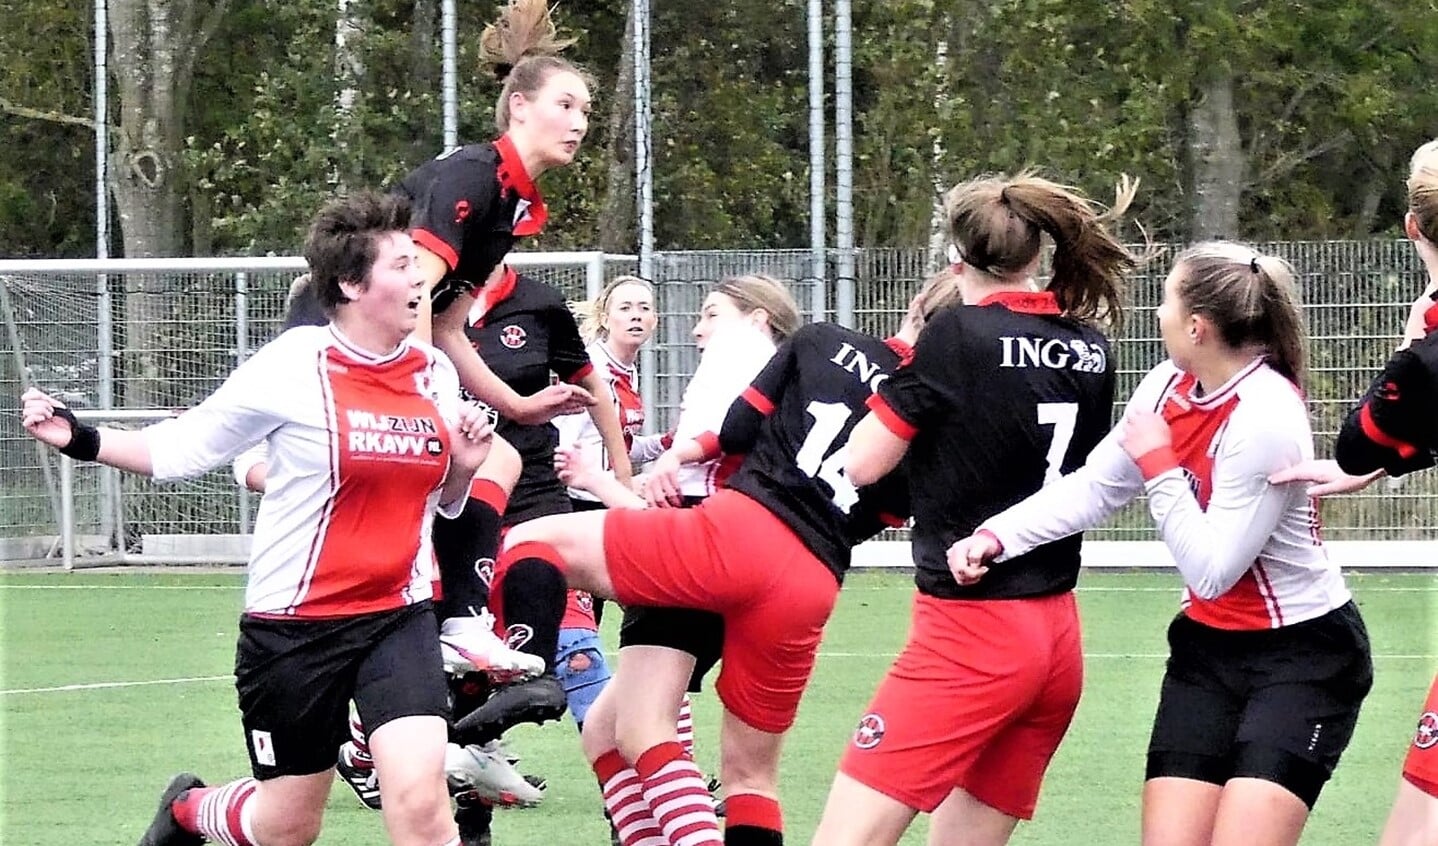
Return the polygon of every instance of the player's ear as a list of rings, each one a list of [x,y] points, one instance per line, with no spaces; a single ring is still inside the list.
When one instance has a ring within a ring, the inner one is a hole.
[[[746,316],[750,323],[757,328],[766,329],[770,328],[770,315],[768,311],[762,307],[758,307],[749,312]]]
[[[346,302],[351,302],[356,300],[367,288],[368,284],[367,280],[358,280],[351,278],[341,278],[338,282],[339,288],[344,297]]]

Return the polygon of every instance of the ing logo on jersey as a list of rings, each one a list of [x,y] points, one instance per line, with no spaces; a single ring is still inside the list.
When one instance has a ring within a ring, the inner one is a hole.
[[[1438,713],[1430,711],[1422,714],[1419,720],[1413,743],[1417,749],[1428,749],[1438,744]]]
[[[882,740],[886,732],[886,727],[884,719],[876,713],[869,713],[862,717],[854,733],[853,742],[857,748],[866,750],[875,748]]]
[[[518,349],[523,347],[527,341],[527,334],[523,328],[517,325],[511,324],[503,328],[500,333],[500,341],[506,348],[513,349]]]
[[[454,223],[461,224],[469,217],[471,210],[470,202],[466,199],[460,199],[456,204],[454,209],[455,213]]]
[[[593,599],[590,593],[583,591],[575,591],[575,597],[576,603],[581,610],[588,613],[593,613]]]

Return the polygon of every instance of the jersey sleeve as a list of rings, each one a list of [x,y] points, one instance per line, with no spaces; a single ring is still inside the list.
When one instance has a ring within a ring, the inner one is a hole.
[[[1273,416],[1251,415],[1231,423],[1213,469],[1212,490],[1206,509],[1199,506],[1184,472],[1178,467],[1159,474],[1146,483],[1149,508],[1164,542],[1169,548],[1188,587],[1200,598],[1212,600],[1226,593],[1251,568],[1286,512],[1292,492],[1288,486],[1268,484],[1269,475],[1305,459],[1297,432],[1274,424]]]
[[[546,323],[549,335],[550,368],[562,381],[573,384],[585,378],[593,369],[593,363],[579,332],[573,313],[561,302],[546,310]]]
[[[1369,388],[1361,404],[1349,414],[1340,430],[1335,447],[1335,457],[1343,471],[1354,474],[1365,474],[1381,468],[1394,477],[1433,465],[1434,432],[1438,430],[1438,390],[1435,386],[1435,375],[1416,351],[1411,348],[1396,352]]]
[[[750,384],[730,406],[718,434],[719,447],[722,452],[732,455],[748,453],[758,438],[764,419],[773,413],[782,397],[785,386],[791,383],[796,375],[796,338],[791,338],[782,345]]]
[[[905,440],[910,440],[921,430],[931,425],[949,410],[953,367],[962,359],[956,354],[960,329],[960,309],[949,309],[941,313],[927,326],[914,347],[911,359],[896,370],[892,377],[884,381],[868,402],[869,408],[893,434]]]
[[[442,258],[451,272],[457,268],[470,222],[484,219],[488,210],[498,199],[498,176],[485,168],[460,165],[473,163],[455,159],[452,167],[443,167],[413,198],[412,238],[419,244]],[[468,280],[477,286],[486,280]]]
[[[263,440],[286,420],[285,407],[287,403],[302,401],[294,393],[294,385],[303,383],[295,378],[293,362],[307,351],[294,342],[294,332],[304,333],[305,328],[284,335],[263,347],[233,371],[221,386],[202,402],[177,417],[148,426],[143,430],[151,456],[152,474],[157,481],[191,478],[229,462],[243,451]]]
[[[1003,546],[998,561],[1011,559],[1040,546],[1097,526],[1135,498],[1145,488],[1142,473],[1120,445],[1121,424],[1109,431],[1090,452],[1081,467],[1043,487],[1025,499],[985,521],[979,528],[993,534]],[[1175,372],[1171,365],[1163,365],[1147,374],[1135,390],[1125,409],[1125,416],[1135,411],[1152,411],[1157,407]]]

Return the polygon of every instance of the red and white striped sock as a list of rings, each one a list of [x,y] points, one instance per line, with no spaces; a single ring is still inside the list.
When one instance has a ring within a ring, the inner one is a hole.
[[[694,759],[694,726],[692,714],[692,705],[690,696],[686,693],[682,699],[678,714],[677,726],[678,741],[683,748],[686,755],[690,758]]]
[[[643,785],[636,772],[616,750],[610,750],[599,757],[592,766],[600,785],[605,807],[615,828],[622,846],[670,846],[644,799]]]
[[[358,715],[352,712],[349,721],[351,736],[351,764],[361,767],[372,766],[373,762],[367,740],[367,735]]]
[[[172,813],[181,827],[224,846],[255,846],[251,828],[252,810],[249,805],[258,784],[254,778],[243,778],[218,787],[197,788],[184,792],[172,805]]]
[[[723,840],[714,810],[714,804],[700,772],[678,742],[671,741],[654,746],[639,756],[634,768],[644,784],[644,796],[654,817],[671,846],[699,846],[703,844],[722,846]]]

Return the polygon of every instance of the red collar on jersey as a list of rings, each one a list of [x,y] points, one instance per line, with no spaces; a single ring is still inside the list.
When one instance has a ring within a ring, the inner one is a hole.
[[[911,345],[897,336],[892,336],[884,340],[884,344],[899,356],[901,364],[906,364],[913,358],[913,349]]]
[[[527,170],[511,138],[505,133],[493,142],[500,159],[497,171],[502,199],[507,191],[513,190],[528,205],[522,205],[518,220],[513,221],[512,231],[515,236],[528,236],[538,234],[547,222],[547,208],[542,197]]]
[[[1055,296],[1052,292],[1001,291],[988,296],[976,304],[981,307],[993,304],[1000,304],[1014,312],[1043,315],[1057,315],[1062,313]]]
[[[517,283],[518,274],[511,266],[505,265],[501,277],[494,284],[485,286],[475,291],[476,306],[471,309],[471,315],[478,314],[478,319],[471,319],[472,326],[481,326],[485,318],[495,307],[513,294]]]

